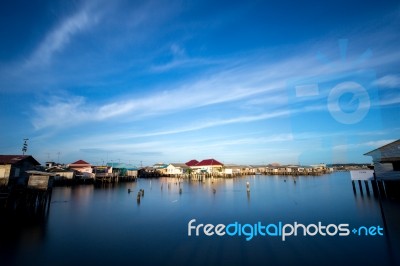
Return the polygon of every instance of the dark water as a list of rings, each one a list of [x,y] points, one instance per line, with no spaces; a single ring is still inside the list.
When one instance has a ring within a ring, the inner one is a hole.
[[[147,265],[268,265],[309,264],[320,265],[358,264],[369,265],[399,265],[400,232],[399,203],[384,200],[383,209],[387,225],[384,236],[359,236],[352,234],[346,237],[334,236],[292,236],[283,241],[281,237],[257,236],[248,242],[244,236],[188,236],[188,222],[195,218],[197,223],[228,224],[237,221],[241,223],[291,223],[316,224],[320,221],[324,224],[349,223],[351,228],[362,226],[384,226],[379,203],[373,196],[353,194],[349,173],[340,172],[329,175],[314,177],[294,177],[270,176],[254,176],[231,179],[214,179],[214,182],[183,181],[181,195],[175,179],[142,179],[136,182],[104,187],[84,186],[54,188],[50,211],[45,215],[1,215],[1,264],[10,265],[108,265],[112,264]],[[139,205],[136,200],[138,189],[144,189],[145,193]],[[246,191],[246,182],[250,183],[250,196]],[[129,195],[128,188],[134,190]]]

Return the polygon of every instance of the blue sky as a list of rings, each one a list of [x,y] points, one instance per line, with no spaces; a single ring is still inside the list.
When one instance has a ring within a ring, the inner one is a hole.
[[[269,163],[298,164],[370,162],[364,153],[399,138],[400,128],[400,52],[399,47],[400,6],[398,1],[304,1],[297,3],[286,1],[237,1],[80,1],[2,1],[0,11],[0,125],[0,154],[20,154],[24,137],[29,139],[28,152],[43,163],[48,160],[70,163],[81,158],[96,165],[109,161],[148,165],[158,162],[183,162],[193,159],[214,158],[226,163],[264,164]]]

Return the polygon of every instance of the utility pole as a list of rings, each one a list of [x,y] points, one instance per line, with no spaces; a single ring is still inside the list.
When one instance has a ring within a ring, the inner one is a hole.
[[[22,150],[24,156],[27,151],[28,145],[27,141],[30,139],[27,138],[22,139],[24,140],[24,141],[23,145]]]

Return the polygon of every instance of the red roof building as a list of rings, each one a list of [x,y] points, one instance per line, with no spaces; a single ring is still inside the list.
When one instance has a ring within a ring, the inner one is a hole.
[[[79,160],[75,162],[70,164],[71,165],[81,165],[85,166],[90,165],[89,163],[83,160]]]
[[[205,159],[195,165],[197,166],[223,166],[223,164],[218,161],[214,159]]]
[[[77,171],[82,173],[86,172],[87,173],[92,173],[92,166],[88,162],[81,160],[79,160],[73,163],[69,164],[69,168]]]
[[[206,159],[199,162],[196,165],[190,166],[191,168],[196,170],[196,172],[205,172],[210,173],[221,172],[223,167],[223,164],[218,161],[214,159]]]
[[[185,163],[187,166],[191,167],[196,165],[200,162],[194,159],[192,160],[191,160]]]

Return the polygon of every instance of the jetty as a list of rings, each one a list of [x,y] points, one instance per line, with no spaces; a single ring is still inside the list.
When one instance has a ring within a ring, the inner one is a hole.
[[[358,190],[361,196],[364,192],[370,195],[369,183],[371,185],[372,191],[375,195],[383,198],[398,199],[400,198],[400,139],[366,153],[364,155],[373,157],[373,170],[365,170],[351,171],[351,175],[353,190],[356,195],[357,191],[357,187],[354,183],[358,183]]]

